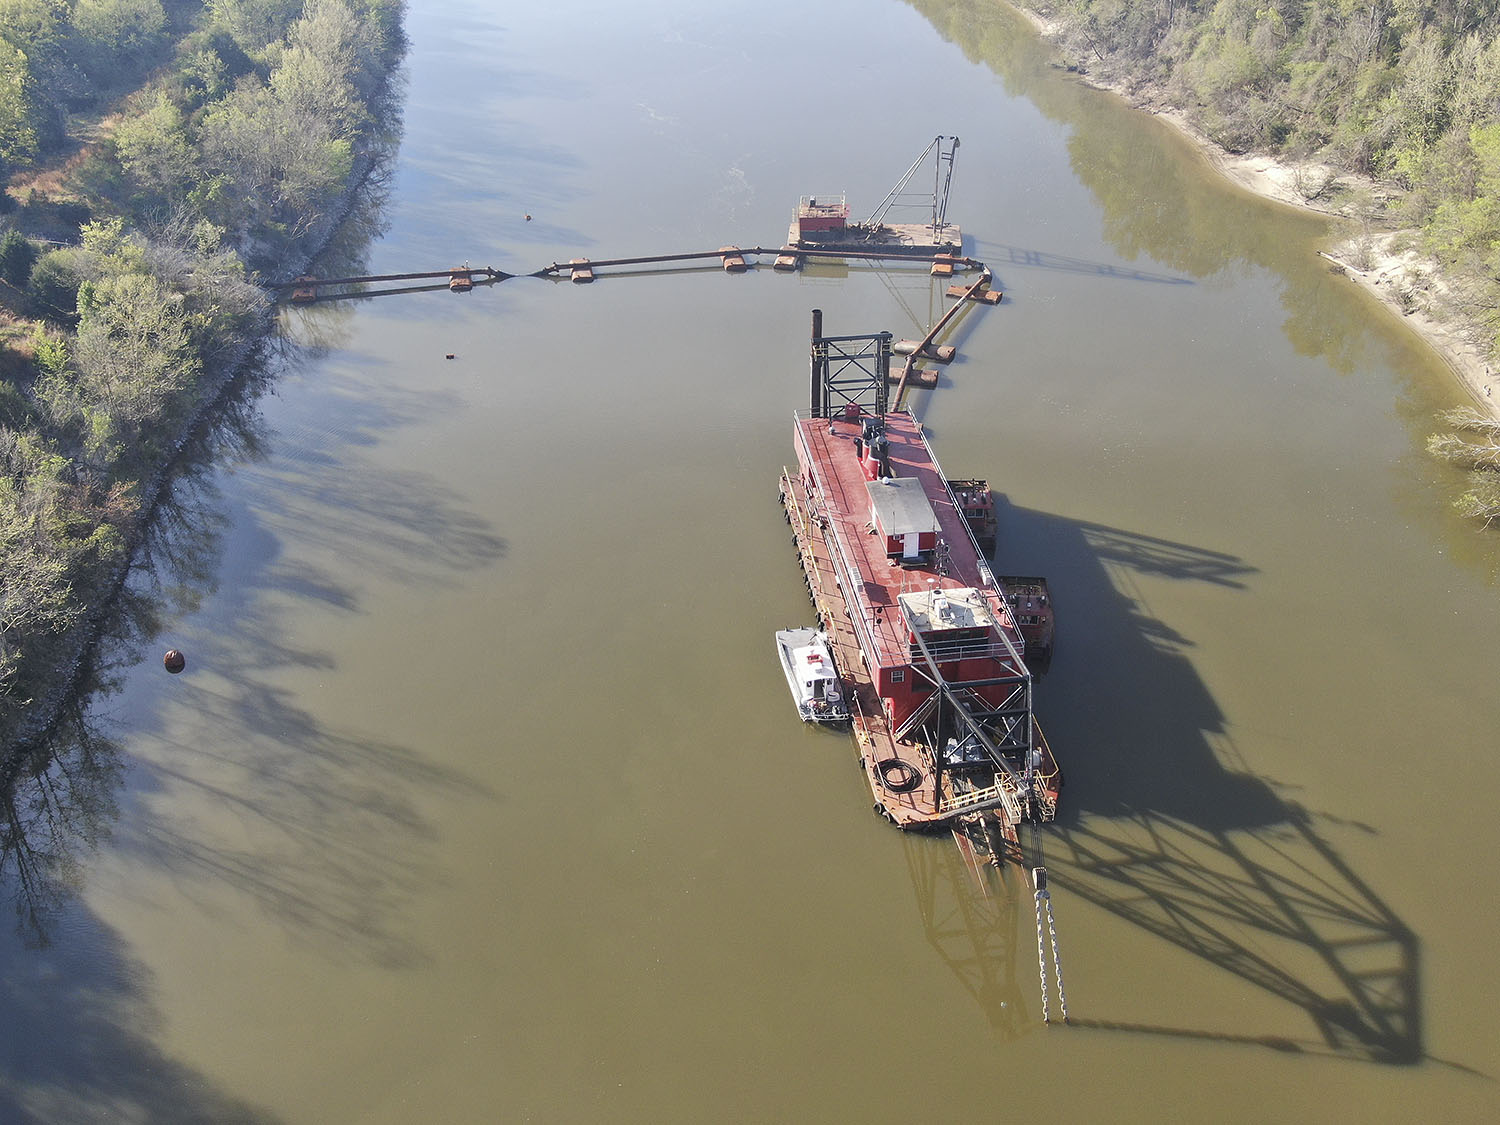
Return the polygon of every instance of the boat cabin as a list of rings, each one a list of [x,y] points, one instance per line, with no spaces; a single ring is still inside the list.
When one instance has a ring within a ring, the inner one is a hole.
[[[983,643],[1002,627],[990,603],[979,590],[972,588],[934,588],[903,593],[897,597],[912,633],[920,635],[934,654],[952,646],[952,642],[974,640]]]
[[[870,497],[871,523],[876,534],[884,538],[886,556],[891,562],[910,567],[923,567],[931,565],[937,549],[940,524],[920,480],[913,478],[883,478],[866,481],[866,487]]]
[[[994,686],[1014,677],[1014,662],[1001,637],[1006,627],[993,604],[979,588],[931,588],[900,593],[897,599],[907,630],[909,663],[876,669],[876,686],[892,725],[899,728],[935,691],[922,648],[930,654],[942,678],[951,685],[972,685],[981,697],[1001,696],[1007,689]]]
[[[812,235],[826,236],[829,232],[840,233],[847,227],[849,209],[844,194],[835,195],[805,196],[800,200],[796,218],[796,229],[798,241]]]
[[[1044,670],[1050,663],[1054,639],[1054,610],[1045,578],[1037,576],[1000,576],[998,581],[1006,602],[1024,640],[1026,660],[1037,671]]]
[[[976,542],[982,555],[988,557],[994,555],[997,539],[997,521],[993,496],[985,480],[972,478],[947,481],[948,487]]]
[[[836,699],[840,696],[837,677],[824,645],[818,644],[792,649],[792,657],[804,697],[809,700],[819,701],[830,697]]]

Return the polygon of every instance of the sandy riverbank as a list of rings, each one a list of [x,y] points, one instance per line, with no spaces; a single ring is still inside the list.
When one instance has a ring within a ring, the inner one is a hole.
[[[1418,334],[1445,360],[1475,401],[1476,406],[1500,420],[1500,398],[1493,394],[1500,380],[1469,327],[1453,319],[1441,318],[1430,311],[1428,293],[1442,293],[1443,280],[1436,262],[1404,247],[1413,231],[1376,232],[1360,240],[1348,239],[1322,253],[1332,267],[1373,295]],[[1305,200],[1298,188],[1312,174],[1319,182],[1340,180],[1348,187],[1369,187],[1326,167],[1293,167],[1261,155],[1237,156],[1226,153],[1178,115],[1164,112],[1165,117],[1191,138],[1226,177],[1248,190],[1291,206],[1337,215],[1346,212]]]
[[[1478,334],[1466,324],[1436,315],[1433,297],[1443,292],[1443,279],[1435,261],[1403,248],[1412,232],[1383,231],[1331,246],[1321,254],[1338,271],[1375,297],[1427,342],[1453,371],[1479,408],[1500,421],[1500,375],[1475,340]],[[1286,205],[1334,216],[1348,216],[1347,210],[1326,200],[1347,199],[1353,190],[1362,190],[1375,197],[1383,193],[1380,185],[1341,173],[1326,165],[1289,165],[1262,154],[1238,155],[1228,153],[1194,126],[1184,113],[1143,98],[1120,86],[1080,72],[1080,80],[1119,96],[1134,107],[1162,118],[1195,144],[1204,157],[1227,178],[1250,192]],[[1059,40],[1059,24],[1019,4],[1010,4],[1050,42]],[[1310,183],[1322,189],[1311,199],[1307,198]]]

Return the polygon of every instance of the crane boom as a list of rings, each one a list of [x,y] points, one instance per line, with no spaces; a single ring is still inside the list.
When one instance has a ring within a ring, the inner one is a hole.
[[[879,227],[891,207],[900,200],[907,186],[928,158],[935,153],[934,172],[934,189],[928,201],[931,209],[931,224],[936,234],[946,223],[946,208],[959,138],[939,135],[924,149],[904,175],[888,193],[864,225],[868,227]],[[951,144],[945,149],[942,143],[951,139]]]

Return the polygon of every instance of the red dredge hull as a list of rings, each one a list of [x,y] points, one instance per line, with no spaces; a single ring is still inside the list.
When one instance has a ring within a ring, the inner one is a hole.
[[[1019,822],[1054,819],[1062,775],[1032,711],[1032,674],[1026,664],[1023,634],[917,421],[905,412],[885,412],[883,395],[873,409],[851,400],[831,409],[814,382],[814,410],[795,419],[796,472],[784,471],[780,489],[817,614],[851,698],[852,728],[877,811],[903,829],[945,829],[974,818],[994,816],[1011,839]]]

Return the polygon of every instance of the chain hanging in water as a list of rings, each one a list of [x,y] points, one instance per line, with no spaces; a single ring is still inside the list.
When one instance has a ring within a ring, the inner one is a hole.
[[[1050,936],[1052,975],[1055,979],[1060,1012],[1064,1023],[1069,1021],[1061,966],[1059,943],[1051,900],[1047,885],[1047,874],[1045,866],[1038,865],[1032,869],[1036,915],[1039,975],[1044,1023],[1050,1023],[1050,994],[1047,955]],[[1041,847],[1040,830],[1033,824],[1033,854],[1037,860],[1041,860]]]

